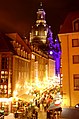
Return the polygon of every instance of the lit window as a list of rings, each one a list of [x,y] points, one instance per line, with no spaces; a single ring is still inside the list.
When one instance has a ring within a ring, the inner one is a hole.
[[[8,81],[8,71],[7,74],[5,70],[3,74],[3,71],[1,71],[1,78],[0,82],[3,83],[7,83]]]
[[[17,48],[17,54],[20,55],[20,48]]]
[[[7,85],[0,85],[0,94],[4,94],[3,95],[7,94]]]
[[[23,51],[23,57],[25,57],[25,51]]]
[[[21,48],[21,56],[23,56],[23,50]]]
[[[41,15],[41,18],[43,18],[43,15]]]
[[[73,58],[73,64],[79,64],[79,55],[74,55]]]
[[[36,35],[38,35],[38,31],[36,31]]]
[[[73,21],[73,30],[75,31],[79,31],[79,18],[77,18],[77,19]]]
[[[32,55],[32,59],[35,59],[35,55],[33,53]]]
[[[74,90],[79,90],[79,74],[75,74],[73,75],[74,83]]]
[[[45,35],[47,35],[47,31],[45,31]]]
[[[72,39],[72,47],[79,47],[79,39]]]

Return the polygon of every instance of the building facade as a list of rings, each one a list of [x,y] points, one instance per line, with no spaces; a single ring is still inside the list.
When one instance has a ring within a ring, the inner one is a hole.
[[[34,98],[33,96],[34,92],[38,91],[41,93],[40,94],[45,90],[49,88],[53,85],[53,89],[55,83],[55,86],[60,84],[60,58],[61,52],[59,39],[57,37],[54,41],[53,36],[53,34],[50,27],[46,24],[45,16],[45,12],[42,7],[42,3],[40,6],[40,9],[38,9],[37,16],[36,24],[35,25],[32,29],[30,35],[30,42],[26,39],[27,38],[23,39],[16,33],[11,33],[7,34],[1,33],[0,36],[0,109],[3,109],[5,113],[16,111],[16,109],[18,106],[18,99],[23,100],[29,101],[29,102]]]
[[[47,86],[45,82],[51,79],[55,76],[55,63],[53,59],[49,56],[45,54],[41,51],[35,47],[31,45],[30,44],[27,39],[23,40],[17,33],[13,33],[9,34],[0,34],[0,109],[4,109],[5,113],[10,112],[13,110],[11,104],[13,104],[13,107],[17,108],[17,103],[14,104],[15,100],[17,100],[16,97],[21,98],[19,97],[27,93],[28,101],[30,101],[28,93],[29,94],[33,93],[34,90],[40,90],[41,88],[42,92]],[[27,102],[27,99],[26,100]]]
[[[25,45],[24,41],[20,38],[18,34],[9,34],[9,36],[4,34],[0,34],[0,46],[1,44],[0,49],[0,109],[3,109],[5,112],[5,114],[10,111],[11,111],[11,105],[8,105],[11,103],[12,99],[11,97],[12,97],[16,94],[14,94],[17,90],[16,91],[17,85],[17,83],[18,85],[20,81],[21,82],[23,86],[23,84],[25,79],[28,80],[29,80],[29,74],[27,73],[29,69],[30,65],[29,64],[30,60],[29,56],[30,52],[29,48],[26,46]],[[10,38],[11,37],[13,38]]]
[[[75,106],[79,101],[79,97],[78,99],[79,95],[79,12],[72,12],[74,13],[70,13],[65,20],[63,25],[62,26],[60,30],[60,33],[58,34],[60,42],[61,42],[61,48],[62,52],[61,59],[61,75],[63,87],[62,85],[63,102],[63,106]]]

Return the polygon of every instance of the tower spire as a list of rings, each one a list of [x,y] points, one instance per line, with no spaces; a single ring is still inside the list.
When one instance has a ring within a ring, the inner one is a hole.
[[[43,5],[41,1],[40,3],[40,5],[39,9],[43,9]]]
[[[43,23],[41,24],[46,24],[45,15],[46,14],[43,8],[42,7],[42,2],[40,2],[40,6],[37,12],[37,19],[36,23],[38,24]]]
[[[42,7],[42,2],[40,2],[40,7]]]

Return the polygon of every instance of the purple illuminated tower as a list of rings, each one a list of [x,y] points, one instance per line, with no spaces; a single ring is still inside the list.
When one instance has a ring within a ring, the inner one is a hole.
[[[30,43],[34,44],[32,45],[37,45],[40,49],[46,53],[48,53],[49,56],[50,54],[55,61],[55,69],[56,75],[57,77],[60,73],[60,58],[61,52],[60,43],[58,38],[57,36],[55,40],[53,37],[53,34],[51,30],[51,26],[48,26],[45,19],[45,14],[46,14],[43,8],[42,9],[42,4],[41,2],[40,7],[37,12],[37,19],[35,25],[33,26],[32,27],[30,35]]]

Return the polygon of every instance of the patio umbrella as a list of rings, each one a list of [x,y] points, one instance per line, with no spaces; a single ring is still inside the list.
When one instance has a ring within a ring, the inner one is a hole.
[[[60,111],[62,109],[60,105],[56,106],[55,103],[51,103],[49,107],[48,106],[48,110],[59,110]]]

